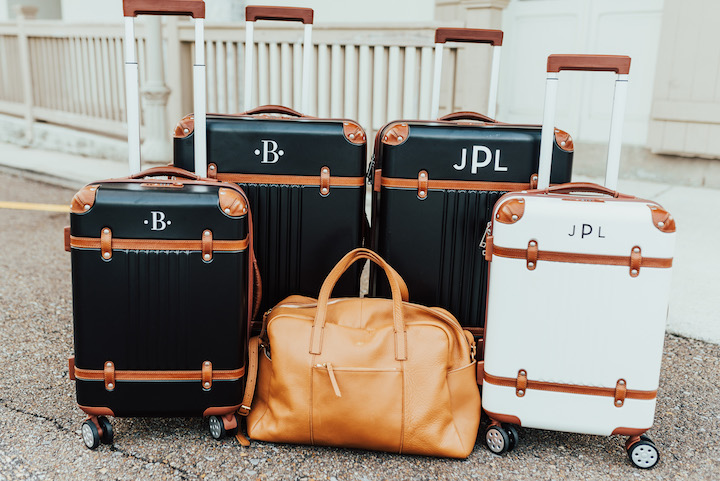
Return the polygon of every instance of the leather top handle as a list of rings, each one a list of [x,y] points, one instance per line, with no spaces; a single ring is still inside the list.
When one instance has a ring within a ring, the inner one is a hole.
[[[190,16],[196,19],[201,18],[205,19],[205,4],[203,0],[123,0],[123,12],[125,17],[135,17],[139,15],[185,15]]]
[[[312,8],[290,7],[262,6],[249,6],[246,7],[246,21],[254,22],[260,20],[291,21],[300,22],[304,24],[313,24],[313,18],[314,14]]]
[[[562,193],[583,192],[604,194],[616,198],[635,198],[632,196],[623,194],[603,186],[593,183],[566,183],[547,188],[542,192],[549,193]]]
[[[273,113],[277,114],[281,114],[288,115],[296,117],[305,117],[307,116],[295,110],[288,107],[277,105],[267,105],[254,108],[242,113],[241,115],[269,114]]]
[[[461,28],[437,28],[435,34],[435,43],[445,43],[449,41],[459,42],[482,43],[487,43],[496,46],[502,46],[504,32],[500,30]]]
[[[329,273],[321,288],[317,303],[317,311],[312,329],[310,354],[322,354],[322,341],[330,294],[342,274],[355,262],[361,259],[368,259],[383,268],[390,283],[392,294],[395,355],[396,360],[407,360],[407,344],[402,301],[403,294],[399,282],[400,276],[390,265],[374,252],[365,248],[357,248],[345,255]]]
[[[631,59],[629,56],[617,55],[586,55],[564,54],[553,54],[548,57],[547,66],[547,72],[559,72],[563,70],[590,71],[607,71],[614,72],[619,75],[623,74],[625,75],[629,74]]]
[[[461,111],[448,114],[437,119],[440,120],[447,121],[470,120],[479,121],[489,123],[497,123],[497,121],[485,115],[476,112],[468,111]]]
[[[193,180],[211,180],[209,179],[205,179],[192,172],[170,165],[166,166],[162,166],[150,168],[135,174],[129,176],[128,179],[141,179],[146,177],[161,176],[178,177]]]

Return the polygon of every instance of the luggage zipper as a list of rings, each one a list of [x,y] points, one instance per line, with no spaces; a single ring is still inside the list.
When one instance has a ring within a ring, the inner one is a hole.
[[[482,256],[485,257],[486,253],[486,249],[487,243],[486,239],[491,229],[491,222],[488,222],[485,230],[482,236],[479,247],[482,249]]]

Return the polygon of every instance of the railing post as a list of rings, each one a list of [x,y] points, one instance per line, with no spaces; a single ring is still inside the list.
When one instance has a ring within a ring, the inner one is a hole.
[[[35,18],[38,8],[33,6],[24,6],[16,5],[15,9],[17,21],[19,54],[20,58],[23,89],[23,95],[25,126],[25,139],[28,144],[32,142],[33,138],[33,126],[34,122],[33,109],[34,104],[31,62],[28,36],[26,30],[26,20]]]
[[[148,57],[146,63],[148,72],[147,81],[142,90],[142,95],[144,102],[144,128],[145,138],[142,149],[142,158],[146,161],[168,161],[172,160],[171,137],[168,133],[165,110],[170,91],[165,84],[161,18],[157,16],[150,16],[145,19],[148,33],[146,53]]]
[[[187,113],[183,110],[182,103],[183,82],[185,78],[183,74],[181,58],[182,46],[179,31],[179,17],[175,16],[167,16],[164,28],[164,35],[166,43],[166,53],[165,57],[167,62],[166,83],[170,91],[166,111],[166,120],[171,132],[176,123]],[[186,80],[191,84],[192,80]]]

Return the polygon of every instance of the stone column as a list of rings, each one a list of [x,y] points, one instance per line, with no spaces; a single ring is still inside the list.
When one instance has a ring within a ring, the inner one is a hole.
[[[146,55],[147,53],[147,80],[144,84],[142,90],[144,126],[141,136],[145,139],[142,146],[142,160],[154,162],[168,162],[172,160],[172,139],[167,126],[165,111],[170,91],[165,82],[161,18],[157,16],[149,16],[144,19],[148,33]]]

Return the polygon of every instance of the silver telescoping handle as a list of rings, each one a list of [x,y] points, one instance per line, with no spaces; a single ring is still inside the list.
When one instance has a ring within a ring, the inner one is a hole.
[[[309,115],[310,105],[310,78],[313,48],[312,43],[312,29],[314,13],[311,8],[260,6],[246,6],[246,15],[245,66],[244,97],[244,103],[243,107],[245,111],[250,110],[252,99],[253,77],[253,52],[254,22],[261,20],[294,21],[304,23],[304,28],[301,103],[301,112]]]
[[[460,28],[437,28],[435,36],[435,56],[431,110],[432,119],[438,118],[441,80],[443,49],[444,44],[449,41],[477,43],[487,43],[493,45],[493,51],[487,114],[490,118],[495,118],[496,112],[501,47],[503,39],[503,32],[499,30]]]
[[[616,73],[605,180],[604,186],[615,191],[617,188],[624,116],[627,94],[628,78],[631,59],[627,56],[611,55],[549,55],[547,65],[547,79],[542,129],[538,179],[538,189],[547,189],[550,184],[550,179],[552,156],[554,141],[554,124],[557,99],[558,75],[561,70],[594,71],[608,71]]]
[[[190,16],[195,19],[195,62],[193,67],[194,87],[194,147],[195,173],[203,178],[207,175],[206,124],[206,75],[204,37],[205,4],[203,0],[122,0],[125,20],[125,64],[127,115],[130,175],[138,173],[141,169],[139,90],[139,77],[137,57],[135,47],[135,39],[134,18],[139,15],[179,15]]]

